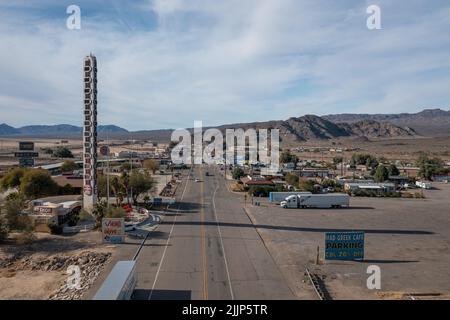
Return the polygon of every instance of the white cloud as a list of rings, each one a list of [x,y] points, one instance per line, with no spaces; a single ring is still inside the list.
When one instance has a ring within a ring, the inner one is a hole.
[[[0,102],[1,122],[17,125],[44,123],[67,123],[76,124],[81,122],[81,65],[83,57],[91,51],[97,55],[99,63],[99,119],[101,123],[113,123],[131,129],[147,129],[192,126],[194,119],[203,120],[205,125],[285,118],[310,113],[320,114],[346,112],[408,112],[432,105],[448,107],[450,80],[447,76],[450,65],[449,5],[440,4],[423,11],[426,1],[416,1],[409,7],[384,1],[376,1],[382,8],[383,30],[367,31],[365,5],[352,2],[275,0],[257,1],[158,0],[134,5],[141,10],[141,17],[156,18],[155,29],[133,25],[133,16],[122,14],[121,7],[113,8],[113,14],[90,13],[82,4],[82,31],[65,30],[65,10],[61,10],[61,17],[38,18],[25,6],[22,11],[2,4],[0,16]]]

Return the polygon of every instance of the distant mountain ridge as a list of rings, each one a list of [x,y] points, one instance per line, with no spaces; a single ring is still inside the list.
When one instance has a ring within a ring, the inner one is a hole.
[[[63,137],[81,135],[82,133],[82,127],[67,124],[49,125],[31,125],[15,128],[4,123],[0,125],[0,135],[7,136],[54,136]],[[125,134],[129,132],[129,131],[123,128],[113,125],[98,125],[98,132],[101,134]]]
[[[364,120],[371,120],[380,122],[389,122],[395,125],[403,127],[406,126],[415,130],[418,134],[426,136],[433,136],[446,135],[450,134],[450,110],[446,111],[441,109],[426,109],[417,113],[383,114],[337,114],[321,116],[321,117],[335,123],[352,123]]]
[[[289,142],[305,141],[315,139],[331,139],[345,137],[370,139],[377,138],[389,138],[423,136],[429,136],[450,135],[450,111],[439,109],[427,109],[417,113],[383,114],[339,114],[322,116],[310,115],[290,118],[286,120],[276,120],[260,122],[227,124],[215,127],[223,131],[228,128],[257,129],[279,129],[282,141]],[[0,136],[13,136],[68,137],[81,136],[82,127],[65,124],[55,125],[34,125],[15,128],[6,124],[0,124]],[[130,131],[114,125],[103,125],[98,127],[99,135],[103,138],[107,136],[114,138],[152,139],[156,141],[169,141],[173,129],[167,129]]]

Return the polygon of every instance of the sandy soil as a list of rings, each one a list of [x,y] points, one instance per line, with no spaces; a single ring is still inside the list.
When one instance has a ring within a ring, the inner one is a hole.
[[[9,299],[47,299],[65,284],[67,276],[65,268],[60,268],[56,270],[32,270],[29,263],[30,260],[38,262],[60,256],[73,257],[88,253],[114,253],[114,246],[109,246],[101,243],[101,234],[98,232],[89,232],[87,233],[82,233],[71,236],[56,236],[40,233],[37,234],[38,239],[32,244],[27,246],[20,246],[13,243],[8,243],[0,245],[0,266],[2,261],[13,261],[13,263],[0,269],[0,300]]]

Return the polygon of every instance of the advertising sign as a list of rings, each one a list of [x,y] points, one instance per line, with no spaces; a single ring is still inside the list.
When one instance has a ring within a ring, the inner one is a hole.
[[[49,207],[36,206],[33,210],[35,214],[46,215],[51,215],[53,212],[53,208]]]
[[[113,243],[122,243],[124,242],[125,234],[125,223],[123,218],[103,218],[102,221],[102,226],[103,240],[104,242]]]
[[[35,158],[39,156],[38,152],[16,152],[14,153],[15,157],[20,158]]]
[[[22,151],[33,151],[34,149],[34,142],[29,142],[25,141],[23,142],[19,142],[19,150]]]
[[[109,147],[107,146],[101,146],[100,149],[100,154],[103,156],[108,156],[109,154]]]
[[[360,260],[364,259],[364,232],[360,231],[355,232],[329,232],[325,233],[325,260]]]
[[[35,163],[33,158],[19,158],[19,166],[24,167],[34,167]]]

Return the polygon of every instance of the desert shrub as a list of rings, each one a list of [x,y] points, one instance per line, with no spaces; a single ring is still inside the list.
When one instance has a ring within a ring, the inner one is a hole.
[[[24,231],[17,236],[16,239],[17,244],[22,245],[27,245],[31,243],[35,240],[36,240],[36,237],[32,231]]]
[[[59,235],[63,233],[63,227],[54,223],[50,223],[47,225],[50,230],[51,234]]]

